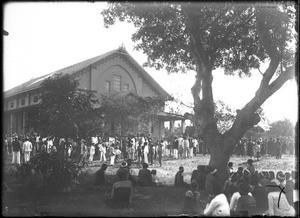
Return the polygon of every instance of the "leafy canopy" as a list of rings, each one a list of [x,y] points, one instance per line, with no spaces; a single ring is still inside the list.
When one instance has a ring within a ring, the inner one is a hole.
[[[41,84],[41,91],[39,96],[41,103],[38,107],[29,114],[29,119],[33,127],[41,133],[47,135],[51,135],[59,137],[66,137],[75,138],[79,135],[85,134],[93,127],[94,121],[96,122],[99,116],[98,112],[94,108],[94,104],[98,102],[92,92],[78,90],[79,82],[66,73],[66,75],[58,74],[48,78]]]
[[[143,66],[155,67],[158,70],[165,67],[170,72],[185,72],[188,70],[196,70],[196,64],[201,62],[209,65],[212,70],[220,67],[224,69],[227,74],[251,75],[250,69],[258,68],[262,62],[268,60],[272,56],[279,56],[286,65],[290,63],[295,51],[295,32],[292,31],[295,27],[295,9],[294,5],[290,3],[280,4],[273,4],[269,6],[265,6],[249,4],[217,3],[169,3],[171,2],[159,3],[155,2],[150,4],[126,2],[123,3],[109,3],[109,8],[103,11],[104,21],[106,28],[112,25],[118,20],[133,23],[137,30],[133,35],[132,39],[136,44],[135,49],[143,51],[148,57],[147,63]],[[195,51],[201,58],[200,60],[195,59]],[[193,48],[199,48],[197,51]]]
[[[140,123],[149,123],[149,121],[155,121],[157,116],[155,115],[160,111],[162,111],[165,103],[163,98],[159,97],[146,97],[144,98],[132,93],[119,93],[113,96],[111,95],[102,95],[101,107],[100,109],[102,114],[105,114],[105,119],[108,121],[113,121],[117,126],[121,126],[121,134],[124,135],[128,133],[133,130],[134,126],[136,126]]]

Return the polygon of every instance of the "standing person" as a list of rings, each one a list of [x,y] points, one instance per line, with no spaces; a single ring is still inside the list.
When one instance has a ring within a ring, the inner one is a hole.
[[[154,157],[153,146],[154,148],[153,142],[151,138],[149,138],[149,155],[148,153],[150,165],[153,165],[153,155]]]
[[[193,153],[195,157],[197,154],[197,149],[198,143],[197,139],[193,138],[192,140],[193,148]]]
[[[176,140],[178,140],[178,153],[179,157],[181,157],[182,159],[183,155],[183,138],[181,134],[180,137]]]
[[[32,144],[29,140],[27,136],[25,139],[25,143],[24,141],[23,145],[24,161],[24,163],[28,163],[26,162],[30,161],[30,154],[32,150]]]
[[[20,165],[21,161],[20,163],[20,157],[21,145],[19,141],[18,140],[18,136],[15,136],[15,137],[12,143],[12,162],[13,166],[15,164]]]
[[[162,164],[162,152],[163,140],[160,141],[162,142],[158,144],[157,151],[158,161],[160,165],[161,168]]]
[[[94,144],[91,144],[90,149],[89,156],[90,154],[89,159],[89,163],[93,163],[94,156],[95,152],[95,148]]]
[[[120,158],[121,152],[120,148],[119,150],[119,145],[116,145],[115,150],[115,162],[118,163]],[[132,153],[132,158],[133,156],[133,151]]]
[[[188,156],[189,142],[187,137],[185,135],[183,138],[183,157],[185,158],[189,157]]]
[[[188,146],[189,152],[189,157],[192,158],[194,153],[194,146],[192,142],[192,138],[188,137],[189,147]]]
[[[281,153],[282,145],[279,138],[278,137],[275,143],[275,151],[276,159],[280,159],[281,157]]]
[[[149,147],[148,142],[144,142],[144,163],[147,163],[148,165],[148,159]]]
[[[104,161],[105,163],[106,161],[106,148],[105,143],[103,143],[99,145],[100,158],[100,162]]]
[[[87,162],[88,150],[88,149],[86,145],[86,142],[83,138],[81,141],[81,147],[82,163],[84,168],[85,164],[87,164],[88,160]]]
[[[111,144],[110,147],[110,166],[113,166],[115,163],[116,152],[114,146],[114,144]]]
[[[254,149],[255,151],[255,155],[258,161],[261,155],[261,139],[260,139],[256,141]]]
[[[175,137],[173,141],[173,150],[175,159],[178,159],[178,140],[176,136]]]

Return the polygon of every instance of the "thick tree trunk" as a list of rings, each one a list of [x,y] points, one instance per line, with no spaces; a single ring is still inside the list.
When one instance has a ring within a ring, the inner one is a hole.
[[[218,134],[214,134],[216,135],[212,135],[209,137],[205,137],[205,140],[210,149],[210,160],[208,165],[213,167],[217,169],[220,180],[223,184],[228,178],[227,165],[232,154],[232,152],[237,143],[239,139],[238,137],[229,137],[224,135]]]

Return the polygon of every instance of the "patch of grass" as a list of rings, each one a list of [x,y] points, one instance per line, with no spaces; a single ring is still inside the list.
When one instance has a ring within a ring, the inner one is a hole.
[[[4,201],[3,209],[4,215],[11,216],[33,216],[36,214],[50,216],[73,216],[77,217],[84,216],[130,216],[151,217],[156,216],[179,215],[182,208],[186,190],[173,187],[175,174],[177,173],[179,166],[185,167],[184,180],[189,183],[192,171],[200,164],[207,165],[209,161],[209,156],[198,155],[192,158],[175,160],[171,158],[164,159],[161,167],[156,163],[148,169],[157,169],[157,179],[165,186],[152,188],[152,187],[147,188],[135,187],[134,195],[131,206],[133,211],[127,209],[119,210],[112,210],[106,207],[104,200],[110,197],[111,186],[105,187],[94,187],[95,172],[100,168],[101,163],[97,162],[90,166],[85,168],[78,179],[79,184],[68,193],[49,191],[39,195],[37,199],[34,198],[35,186],[29,189],[25,186],[17,191],[18,194],[3,195]],[[265,170],[272,170],[276,172],[280,170],[284,172],[294,170],[295,168],[295,158],[290,156],[283,155],[282,159],[276,159],[273,157],[264,157],[259,161],[255,161],[253,164],[258,171]],[[107,179],[113,182],[117,180],[116,173],[118,166],[109,166],[106,172]],[[229,160],[234,163],[234,167],[242,166],[246,167],[246,162],[249,157],[233,157]],[[142,168],[132,168],[134,177],[138,175],[138,171]],[[7,181],[13,181],[13,175],[11,172],[10,177]],[[8,210],[4,209],[8,206]]]

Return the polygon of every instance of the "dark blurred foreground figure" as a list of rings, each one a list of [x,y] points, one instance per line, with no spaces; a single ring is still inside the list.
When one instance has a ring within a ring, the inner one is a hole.
[[[221,193],[223,188],[218,177],[217,169],[214,168],[210,166],[208,166],[207,165],[206,170],[208,173],[208,175],[206,177],[205,188],[209,196],[212,198]]]
[[[111,208],[130,208],[131,200],[133,192],[133,189],[132,182],[126,179],[126,173],[123,171],[118,174],[119,180],[119,181],[113,184],[111,195],[111,199],[107,200],[107,206],[109,206]]]
[[[235,214],[231,214],[233,215],[245,217],[243,216],[249,216],[258,215],[257,207],[255,198],[252,196],[248,194],[250,192],[251,188],[249,184],[245,183],[240,183],[238,190],[239,188],[240,197],[238,198],[236,211]]]
[[[182,173],[184,172],[184,168],[181,166],[180,165],[179,170],[176,174],[175,176],[175,180],[174,185],[177,187],[181,187],[185,188],[189,187],[189,184],[185,182],[184,182]]]
[[[96,170],[95,177],[95,186],[100,186],[112,184],[110,182],[105,179],[105,172],[107,168],[107,166],[104,162],[101,167],[97,172]]]
[[[142,187],[148,187],[152,186],[152,176],[151,172],[148,168],[148,164],[147,163],[143,163],[143,169],[140,170],[138,174],[139,185]]]
[[[199,214],[199,210],[201,206],[200,203],[200,192],[196,190],[198,190],[198,185],[195,183],[191,183],[191,189],[186,192],[185,194],[185,198],[184,205],[182,211],[183,214],[192,215],[197,215]]]

